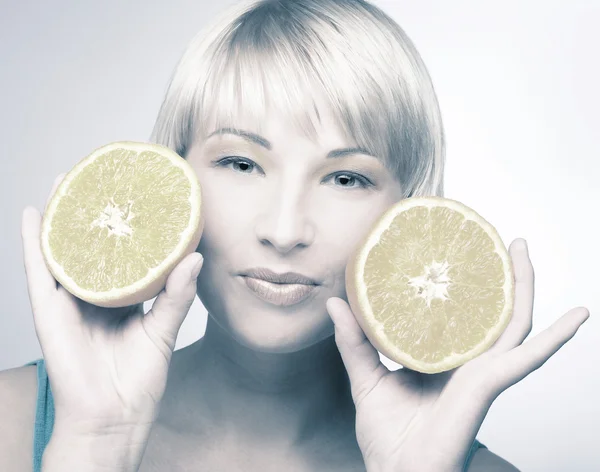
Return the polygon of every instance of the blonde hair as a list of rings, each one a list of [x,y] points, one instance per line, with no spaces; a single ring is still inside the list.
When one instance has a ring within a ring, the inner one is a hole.
[[[238,116],[251,117],[258,126],[272,108],[283,112],[305,132],[314,137],[315,104],[313,100],[315,87],[322,93],[342,129],[358,146],[383,159],[401,184],[404,197],[427,195],[443,196],[444,135],[438,102],[428,71],[414,45],[397,23],[376,6],[362,0],[254,0],[242,2],[228,11],[207,30],[200,32],[191,42],[177,66],[160,109],[151,140],[169,147],[184,157],[193,141],[205,137],[213,128],[234,127]]]

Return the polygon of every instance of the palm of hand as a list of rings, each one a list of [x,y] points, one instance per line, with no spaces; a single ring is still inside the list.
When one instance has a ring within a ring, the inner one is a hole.
[[[329,299],[327,306],[335,325],[335,339],[349,376],[356,413],[356,429],[357,439],[368,471],[391,471],[396,470],[450,472],[462,471],[465,459],[489,408],[499,394],[541,366],[569,340],[589,315],[587,308],[572,309],[546,330],[524,343],[532,328],[533,294],[534,275],[526,246],[516,241],[509,247],[515,270],[515,297],[513,315],[507,329],[488,351],[454,370],[434,375],[423,374],[406,369],[391,371],[381,362],[378,353],[365,336],[347,303],[340,299]]]
[[[156,410],[166,384],[168,368],[175,340],[159,328],[151,311],[145,316],[142,304],[118,309],[101,308],[84,302],[74,297],[63,288],[59,286],[47,303],[48,309],[39,315],[53,320],[53,330],[38,330],[57,409],[67,411],[74,419],[96,417],[100,420],[109,420],[112,414],[119,415],[118,421],[123,421],[123,413],[135,421]],[[61,379],[55,383],[51,379]],[[61,406],[61,401],[69,403]]]
[[[366,462],[381,464],[394,463],[394,470],[418,470],[419,465],[425,470],[461,470],[470,446],[474,440],[486,409],[484,405],[492,400],[482,387],[486,373],[495,359],[486,353],[465,365],[452,371],[433,375],[422,374],[405,368],[394,371],[383,371],[379,381],[368,391],[356,392],[356,425],[358,442]],[[432,462],[426,466],[426,461]]]

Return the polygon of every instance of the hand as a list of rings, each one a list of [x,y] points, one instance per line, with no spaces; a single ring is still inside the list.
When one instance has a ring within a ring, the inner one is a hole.
[[[339,298],[330,298],[326,305],[335,325],[335,340],[349,375],[353,398],[356,408],[356,434],[368,471],[407,471],[462,472],[466,457],[489,408],[498,395],[540,367],[571,338],[590,315],[586,308],[573,308],[549,328],[524,344],[525,339],[531,331],[534,287],[534,276],[525,241],[516,239],[509,248],[515,271],[515,296],[513,316],[508,326],[496,343],[486,352],[454,370],[434,375],[423,374],[404,368],[392,372],[381,362],[378,353],[365,336],[347,303]]]
[[[117,309],[102,308],[87,303],[75,297],[59,285],[47,268],[40,247],[41,214],[34,208],[28,207],[23,211],[22,232],[25,268],[35,327],[47,368],[56,410],[55,428],[80,430],[82,434],[96,434],[96,429],[123,430],[130,428],[150,428],[157,414],[158,406],[165,389],[168,370],[178,331],[195,298],[197,273],[193,267],[203,260],[198,253],[190,254],[177,265],[168,277],[165,288],[157,297],[148,313],[143,314],[143,304]],[[56,178],[50,197],[64,176]]]

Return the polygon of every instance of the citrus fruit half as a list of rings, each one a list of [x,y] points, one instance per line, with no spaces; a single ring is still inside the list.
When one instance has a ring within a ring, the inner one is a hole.
[[[398,364],[423,373],[438,373],[458,367],[489,349],[505,329],[512,315],[514,292],[513,268],[509,254],[495,228],[472,209],[457,201],[439,197],[412,197],[396,203],[381,216],[358,247],[346,266],[346,288],[349,304],[367,337],[378,351]]]
[[[47,205],[41,228],[41,247],[48,268],[59,283],[72,294],[89,303],[105,307],[120,307],[141,303],[154,297],[164,288],[168,275],[181,260],[197,248],[203,228],[201,209],[201,189],[194,170],[185,160],[169,148],[154,144],[131,142],[115,142],[99,148],[78,163],[65,176]]]

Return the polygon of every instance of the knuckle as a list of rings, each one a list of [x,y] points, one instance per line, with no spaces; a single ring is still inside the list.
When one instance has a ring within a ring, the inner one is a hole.
[[[525,338],[526,337],[532,332],[533,324],[531,319],[528,319],[523,328],[523,332]]]
[[[528,283],[533,284],[535,280],[535,272],[532,265],[528,263],[528,267],[526,269],[525,274],[525,278]]]
[[[509,385],[513,383],[514,372],[509,367],[508,363],[497,361],[488,372],[486,383],[488,384],[488,395],[491,399],[495,398]]]
[[[193,287],[183,287],[176,290],[167,291],[163,294],[164,300],[163,299],[165,309],[170,310],[177,311],[190,309],[195,297],[195,291]]]
[[[495,396],[495,393],[498,388],[496,384],[499,379],[488,370],[482,375],[472,378],[460,379],[462,380],[461,384],[468,385],[469,398],[477,402],[487,403],[492,401]]]

